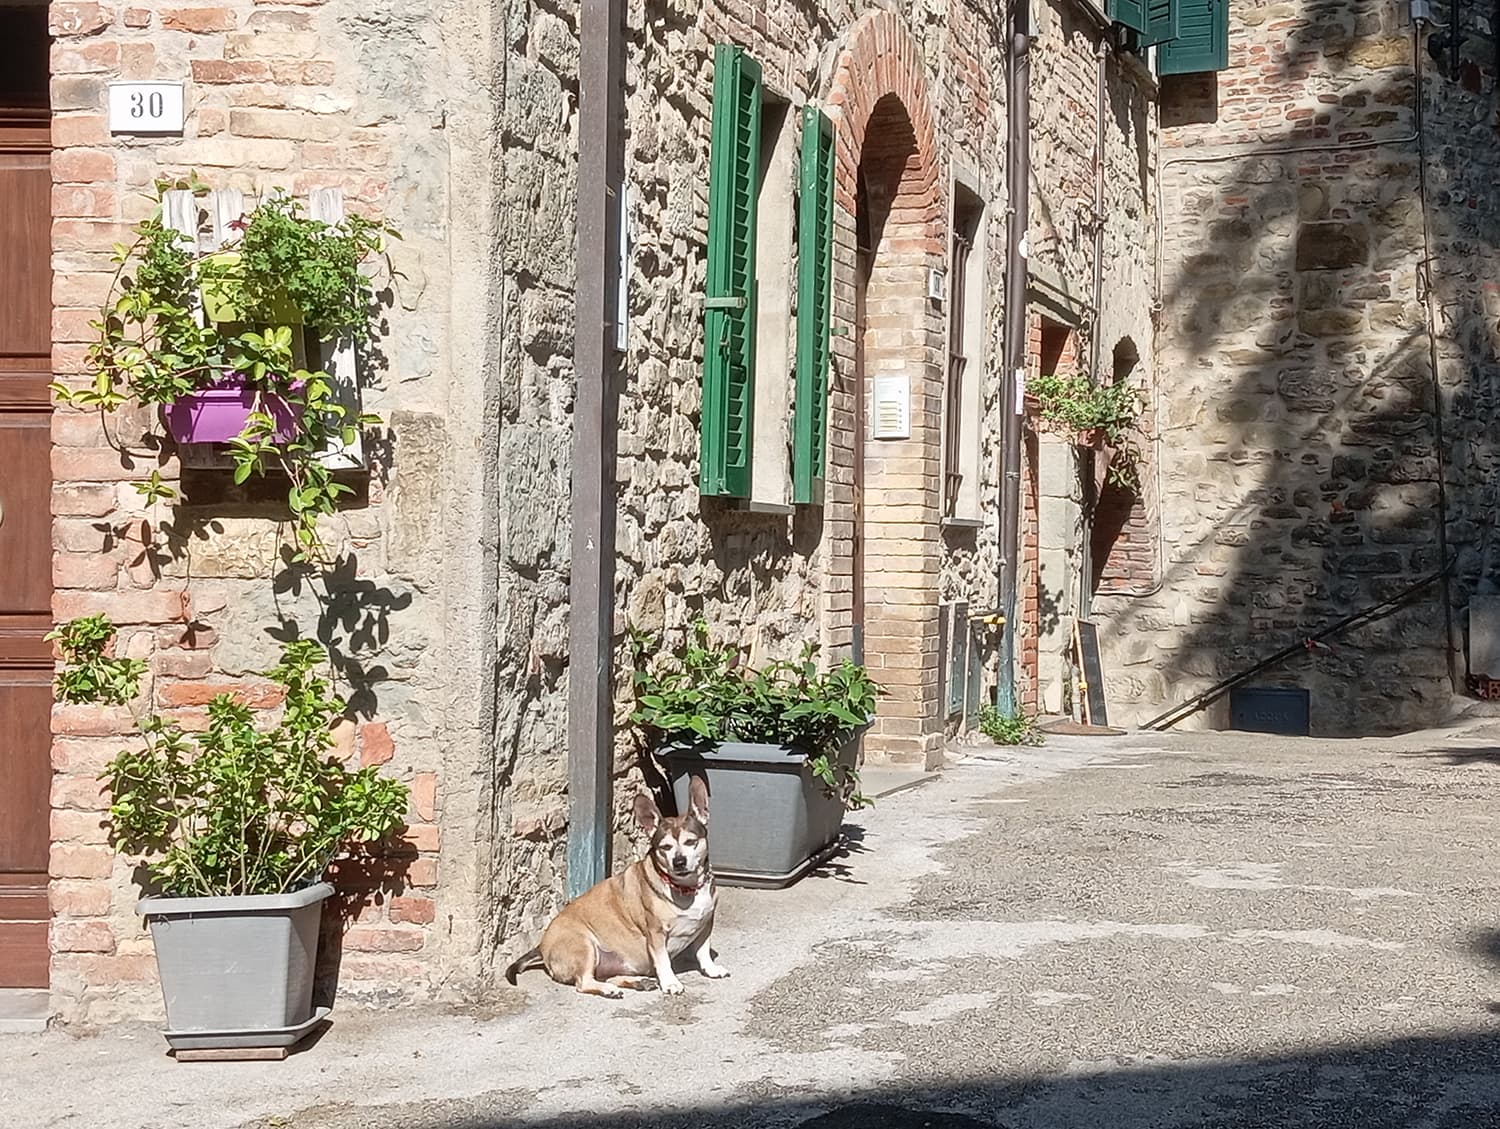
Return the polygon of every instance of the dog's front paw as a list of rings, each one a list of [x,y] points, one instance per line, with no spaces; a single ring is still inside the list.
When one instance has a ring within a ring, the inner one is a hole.
[[[706,964],[701,967],[702,973],[706,978],[717,979],[729,978],[731,974],[729,970],[723,966],[718,964]]]
[[[662,980],[660,984],[660,990],[663,994],[670,995],[679,995],[685,993],[685,986],[680,980],[675,978],[668,980]]]

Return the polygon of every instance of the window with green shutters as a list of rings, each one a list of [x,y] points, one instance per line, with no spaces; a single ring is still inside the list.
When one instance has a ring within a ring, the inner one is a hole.
[[[803,108],[798,203],[798,271],[796,381],[793,452],[793,501],[802,504],[821,502],[825,470],[830,354],[832,278],[834,133],[830,119],[817,107],[807,106]]]
[[[750,489],[754,394],[756,197],[760,143],[761,67],[739,47],[721,44],[716,48],[710,174],[707,292],[705,298],[705,340],[700,437],[700,492],[705,495],[748,497]]]
[[[1177,36],[1169,42],[1162,44],[1158,51],[1158,72],[1163,75],[1184,74],[1224,70],[1228,68],[1228,0],[1174,0],[1179,9]]]
[[[1111,19],[1136,33],[1135,43],[1139,48],[1170,40],[1178,34],[1178,14],[1179,0],[1109,0],[1108,13]]]
[[[1111,19],[1134,33],[1135,47],[1158,46],[1158,73],[1173,74],[1223,70],[1228,67],[1228,0],[1109,0],[1108,13]]]

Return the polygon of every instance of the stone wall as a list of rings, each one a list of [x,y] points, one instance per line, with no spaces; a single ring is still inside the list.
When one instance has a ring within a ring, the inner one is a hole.
[[[786,127],[794,129],[802,103],[816,98],[835,116],[841,150],[858,160],[858,126],[875,98],[841,89],[836,72],[850,52],[870,51],[850,73],[905,91],[904,102],[926,98],[931,134],[916,130],[919,159],[932,169],[935,214],[922,253],[936,266],[946,262],[947,210],[954,165],[974,173],[989,214],[987,255],[980,259],[998,296],[1003,244],[1002,87],[999,37],[986,6],[947,3],[904,19],[887,16],[879,48],[861,46],[860,29],[882,6],[655,2],[631,8],[627,168],[632,190],[631,330],[621,411],[617,626],[664,631],[677,640],[697,616],[707,619],[715,639],[744,647],[755,662],[790,656],[806,642],[820,642],[834,659],[851,652],[851,619],[852,335],[836,335],[826,505],[757,512],[697,495],[697,462],[713,49],[717,41],[739,42],[762,65],[767,93],[790,104]],[[965,599],[976,609],[994,604],[994,500],[998,479],[992,462],[983,465],[981,525],[939,532],[935,469],[912,469],[909,485],[890,480],[886,490],[911,492],[908,523],[891,534],[924,546],[933,589],[929,644],[875,672],[894,688],[932,684],[935,706],[937,599]],[[834,326],[852,323],[854,168],[840,165]],[[915,382],[913,421],[934,460],[941,419],[941,385]],[[622,674],[617,713],[620,734],[617,797],[626,801],[640,746],[626,723],[629,687]],[[896,755],[921,756],[941,730],[937,718],[909,715],[910,731],[890,733],[887,747]],[[997,347],[985,358],[983,396],[987,435],[998,431]],[[941,307],[928,307],[925,316],[934,351],[945,328]],[[1000,302],[992,299],[985,310],[986,342],[998,342]],[[880,584],[881,554],[870,548],[870,584]],[[870,497],[894,499],[874,484]],[[889,702],[884,712],[892,718],[902,707]]]
[[[1350,0],[1311,8],[1261,1],[1233,5],[1228,71],[1168,80],[1163,88],[1163,316],[1158,353],[1166,585],[1156,596],[1113,606],[1115,690],[1137,718],[1174,703],[1340,618],[1386,600],[1442,567],[1439,538],[1445,482],[1453,620],[1460,629],[1469,592],[1494,588],[1492,552],[1497,225],[1493,30],[1469,9],[1460,68],[1451,74],[1422,46],[1425,137],[1418,146],[1413,40],[1395,8]],[[1262,674],[1256,682],[1308,687],[1314,733],[1345,735],[1396,731],[1436,720],[1450,704],[1443,587],[1434,583],[1394,614]],[[1420,177],[1425,149],[1441,412],[1435,413],[1427,309],[1421,277],[1425,243]],[[1224,704],[1190,724],[1224,724]]]
[[[1139,387],[1149,408],[1153,400],[1156,81],[1139,58],[1118,48],[1087,0],[1056,0],[1036,8],[1038,36],[1032,47],[1031,315],[1028,371],[1089,374],[1103,384],[1116,378],[1115,354],[1134,352],[1141,361],[1121,375]],[[1023,668],[1036,685],[1023,688],[1022,701],[1044,711],[1058,711],[1071,701],[1072,623],[1078,616],[1108,614],[1108,608],[1090,609],[1088,599],[1111,562],[1140,581],[1155,568],[1153,416],[1148,409],[1139,428],[1140,487],[1121,499],[1101,497],[1093,455],[1071,449],[1051,436],[1037,435],[1028,446],[1024,500],[1020,641]],[[1043,318],[1062,344],[1043,349]],[[1107,677],[1111,674],[1110,635],[1101,631]],[[1114,520],[1096,504],[1101,501],[1125,509]]]

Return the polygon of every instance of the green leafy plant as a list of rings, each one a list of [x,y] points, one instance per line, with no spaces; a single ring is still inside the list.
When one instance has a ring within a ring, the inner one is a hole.
[[[68,664],[55,680],[55,694],[59,701],[71,704],[101,704],[115,706],[128,704],[138,692],[140,680],[147,668],[143,660],[111,657],[105,653],[115,636],[115,628],[104,614],[73,619],[49,633],[46,639],[57,643]]]
[[[1033,718],[1020,713],[1002,714],[994,705],[987,705],[981,710],[980,727],[982,732],[997,744],[1011,746],[1033,746],[1042,744],[1044,739]]]
[[[243,433],[230,444],[236,484],[275,468],[285,475],[299,561],[323,556],[316,519],[337,509],[338,499],[353,488],[336,480],[321,456],[333,446],[353,444],[358,428],[381,423],[373,414],[353,417],[339,399],[331,376],[302,359],[306,340],[367,339],[377,309],[374,284],[366,265],[384,256],[387,239],[400,237],[388,224],[352,214],[331,225],[305,216],[299,203],[276,190],[230,227],[239,233],[226,247],[206,252],[166,223],[164,196],[172,188],[205,195],[207,186],[192,178],[157,183],[157,208],[135,227],[135,242],[114,247],[116,273],[88,354],[89,384],[77,389],[58,382],[50,386],[59,401],[108,413],[127,403],[164,406],[234,375],[246,381],[257,397]],[[154,473],[151,481],[136,487],[148,501],[172,501],[177,493]],[[296,421],[290,437],[278,438],[272,404],[285,404]]]
[[[227,694],[213,698],[208,707],[209,728],[201,734],[191,734],[153,714],[137,722],[144,747],[120,752],[100,775],[111,791],[110,834],[114,848],[145,863],[151,883],[174,896],[228,896],[284,893],[318,880],[334,857],[354,845],[382,839],[402,825],[408,802],[408,787],[370,767],[351,771],[329,753],[333,743],[330,727],[345,709],[316,669],[326,656],[318,643],[296,640],[283,648],[281,663],[266,675],[286,691],[280,718],[272,728],[258,728],[252,711]],[[115,628],[103,615],[68,622],[52,633],[66,662],[57,680],[58,696],[66,701],[120,704],[136,698],[145,663],[104,657]]]
[[[1144,406],[1139,391],[1124,380],[1100,386],[1081,373],[1069,375],[1046,374],[1027,379],[1027,391],[1036,396],[1042,420],[1054,430],[1072,433],[1100,431],[1106,444],[1116,451],[1110,464],[1109,478],[1118,485],[1133,489],[1137,484],[1138,451],[1135,441],[1136,426]]]
[[[707,623],[696,621],[683,648],[665,653],[660,638],[635,632],[630,640],[636,667],[634,678],[637,705],[631,720],[653,732],[660,744],[739,741],[784,745],[804,751],[811,772],[850,807],[866,806],[871,802],[858,791],[858,771],[837,764],[837,751],[855,732],[873,718],[878,697],[884,692],[860,665],[844,660],[830,669],[819,670],[817,645],[807,644],[796,661],[776,661],[757,670],[750,669],[737,648],[710,644]]]

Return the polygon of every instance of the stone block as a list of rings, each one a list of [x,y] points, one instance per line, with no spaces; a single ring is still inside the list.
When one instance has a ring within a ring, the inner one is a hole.
[[[1471,599],[1468,609],[1469,647],[1469,670],[1476,676],[1490,678],[1500,677],[1500,595],[1475,596]]]
[[[1075,498],[1080,490],[1076,463],[1076,450],[1070,442],[1056,437],[1042,437],[1038,445],[1037,485],[1039,494],[1044,497]]]
[[[1363,265],[1368,261],[1370,237],[1368,227],[1361,223],[1333,222],[1305,222],[1298,227],[1294,268],[1300,271],[1345,269]]]
[[[1038,543],[1042,550],[1072,550],[1076,545],[1081,509],[1073,500],[1042,497],[1038,509]]]
[[[431,413],[398,411],[391,414],[391,429],[396,448],[387,541],[387,564],[393,574],[424,583],[435,575],[443,551],[442,538],[441,500],[444,496],[443,466],[447,448],[446,428],[441,418]]]

